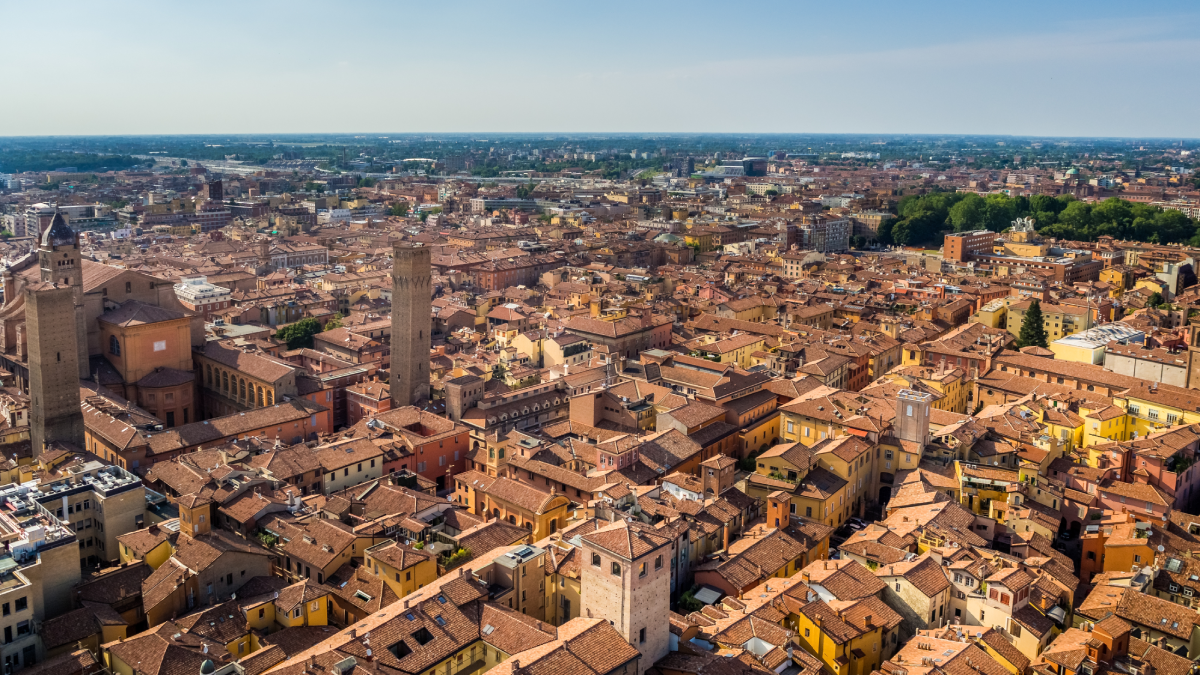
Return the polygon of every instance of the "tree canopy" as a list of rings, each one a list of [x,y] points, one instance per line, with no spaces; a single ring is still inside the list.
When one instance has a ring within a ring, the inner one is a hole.
[[[313,347],[313,336],[322,330],[320,323],[315,318],[306,317],[279,330],[276,335],[278,339],[286,341],[289,349],[308,348]]]
[[[982,229],[1000,232],[1008,228],[1017,217],[1035,218],[1037,231],[1043,236],[1069,240],[1092,241],[1103,235],[1156,243],[1186,243],[1200,245],[1197,221],[1180,212],[1142,203],[1132,203],[1116,197],[1093,204],[1076,200],[1070,196],[1051,196],[1043,195],[1010,197],[1002,194],[983,196],[973,193],[935,192],[923,195],[907,195],[899,201],[897,217],[880,225],[877,235],[880,242],[886,244],[913,245],[937,242],[943,231],[961,232]]]

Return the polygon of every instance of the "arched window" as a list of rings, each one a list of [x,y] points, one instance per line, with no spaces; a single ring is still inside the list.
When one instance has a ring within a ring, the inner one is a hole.
[[[274,405],[274,393],[272,389],[268,393],[268,401],[269,401],[268,405]]]
[[[210,387],[213,383],[213,373],[212,369],[211,364],[206,364],[206,381]]]
[[[110,335],[109,345],[110,353],[117,356],[121,355],[121,350],[120,343],[116,335]]]
[[[229,390],[229,377],[227,371],[222,371],[221,374],[223,389],[227,394]]]
[[[246,399],[246,382],[243,378],[239,378],[239,397],[242,401]]]
[[[621,574],[621,568],[620,563],[614,562],[612,563],[611,572],[613,575],[620,576]]]

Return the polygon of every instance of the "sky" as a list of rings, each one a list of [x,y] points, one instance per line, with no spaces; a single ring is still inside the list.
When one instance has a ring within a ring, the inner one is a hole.
[[[671,2],[608,0],[601,2],[370,2],[173,1],[39,2],[0,0],[0,136],[356,132],[615,132],[887,133],[1197,138],[1200,106],[1200,3],[1192,1],[984,2]]]

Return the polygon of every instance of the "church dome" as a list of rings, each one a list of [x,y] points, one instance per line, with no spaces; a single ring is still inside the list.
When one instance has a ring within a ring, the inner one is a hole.
[[[76,236],[73,230],[69,226],[65,218],[57,209],[49,226],[43,234],[41,241],[41,245],[55,247],[65,245],[75,245],[76,241]]]

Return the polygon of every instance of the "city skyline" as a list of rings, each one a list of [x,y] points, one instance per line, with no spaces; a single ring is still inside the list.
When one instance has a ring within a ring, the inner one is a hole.
[[[55,13],[43,7],[8,4],[5,13],[19,29],[0,46],[0,56],[33,65],[2,77],[12,92],[57,87],[62,95],[30,96],[0,112],[0,136],[255,133],[442,133],[483,129],[493,133],[837,133],[996,135],[1062,137],[1195,138],[1184,116],[1146,113],[1164,104],[1180,109],[1195,108],[1200,100],[1177,76],[1198,66],[1196,31],[1200,13],[1186,3],[1165,3],[1149,8],[1095,2],[1084,19],[1068,7],[1016,4],[1001,16],[973,8],[926,4],[915,10],[874,4],[852,14],[831,7],[799,5],[746,12],[716,5],[568,7],[532,3],[515,7],[463,6],[456,10],[363,3],[324,19],[316,5],[235,5],[216,3],[200,15],[135,2],[99,7],[76,5]]]

